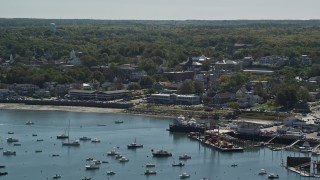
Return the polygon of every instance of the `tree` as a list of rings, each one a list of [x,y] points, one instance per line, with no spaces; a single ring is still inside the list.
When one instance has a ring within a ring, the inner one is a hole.
[[[134,84],[130,84],[127,89],[130,90],[137,90],[141,89],[141,86],[137,83],[132,83]]]
[[[299,87],[299,89],[297,91],[297,98],[299,101],[306,102],[310,100],[310,98],[309,91],[304,87]]]
[[[295,88],[291,86],[290,88],[290,86],[288,87],[281,88],[279,92],[277,93],[275,101],[276,104],[284,107],[291,108],[295,106],[298,101],[296,90]]]
[[[149,76],[147,76],[143,77],[140,81],[140,84],[142,88],[151,88],[153,85],[155,81],[154,79]]]
[[[204,88],[203,83],[199,81],[196,81],[192,84],[194,84],[194,89],[196,94],[200,95],[204,92]]]
[[[178,93],[181,94],[190,94],[194,93],[195,90],[193,81],[189,80],[185,80],[179,87],[178,89]]]

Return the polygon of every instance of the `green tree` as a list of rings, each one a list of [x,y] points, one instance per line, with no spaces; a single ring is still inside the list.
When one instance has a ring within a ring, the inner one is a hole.
[[[298,101],[296,90],[294,87],[290,86],[286,87],[284,87],[280,89],[276,96],[275,101],[276,104],[287,108],[291,108],[295,106]]]
[[[200,95],[204,92],[204,88],[203,83],[199,81],[196,81],[192,84],[194,84],[194,92],[199,95]]]
[[[297,91],[297,98],[299,101],[306,102],[310,100],[310,98],[309,91],[304,87],[299,87],[299,89]]]
[[[177,92],[180,94],[190,94],[194,93],[195,90],[193,81],[191,80],[185,80],[178,88]]]
[[[140,81],[140,84],[142,88],[151,88],[153,85],[155,81],[152,77],[148,76],[143,77]]]

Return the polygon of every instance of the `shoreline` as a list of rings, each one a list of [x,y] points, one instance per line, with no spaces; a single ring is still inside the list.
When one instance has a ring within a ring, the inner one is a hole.
[[[124,109],[112,108],[98,108],[94,107],[74,106],[64,106],[44,105],[28,105],[21,103],[0,103],[0,110],[39,110],[39,111],[43,110],[52,111],[63,111],[82,112],[102,113],[124,113]]]

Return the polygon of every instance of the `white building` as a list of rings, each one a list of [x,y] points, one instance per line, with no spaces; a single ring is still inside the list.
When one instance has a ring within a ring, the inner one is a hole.
[[[148,98],[148,102],[152,103],[163,104],[172,104],[189,105],[196,105],[200,104],[200,96],[194,95],[186,95],[168,94],[153,94]]]

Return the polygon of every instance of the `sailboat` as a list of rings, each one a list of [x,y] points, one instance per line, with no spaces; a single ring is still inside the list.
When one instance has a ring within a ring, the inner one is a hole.
[[[69,119],[68,131],[68,135],[67,133],[68,138],[67,142],[62,142],[62,145],[65,146],[80,146],[80,144],[79,140],[76,140],[70,141],[69,135],[70,127],[70,121]]]

